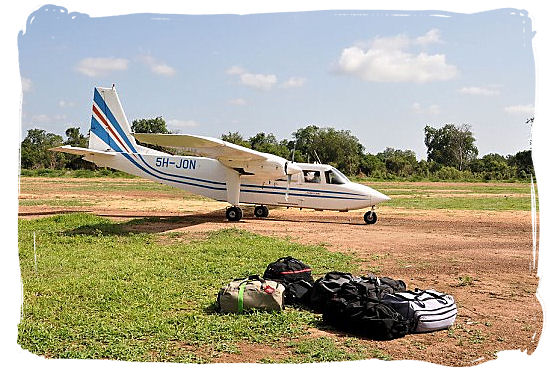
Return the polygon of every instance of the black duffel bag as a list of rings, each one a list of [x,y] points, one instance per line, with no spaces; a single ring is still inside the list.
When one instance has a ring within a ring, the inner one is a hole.
[[[360,336],[378,340],[389,340],[399,338],[404,336],[408,333],[410,325],[409,320],[404,317],[391,307],[381,303],[376,299],[362,299],[358,296],[353,299],[350,297],[334,297],[327,302],[323,315],[323,321],[328,324],[340,330]]]
[[[379,278],[373,275],[367,276],[355,277],[348,273],[338,272],[334,271],[327,274],[323,277],[319,279],[314,283],[310,298],[310,307],[318,312],[323,312],[328,301],[339,294],[343,286],[349,283],[353,283],[353,287],[357,290],[354,294],[358,294],[365,298],[379,299],[386,294],[392,294],[396,292],[401,292],[406,290],[406,284],[401,280],[397,280],[387,277],[383,277]]]
[[[279,282],[285,286],[285,305],[300,304],[308,304],[311,291],[314,281],[311,273],[312,269],[303,262],[290,256],[280,258],[276,261],[269,264],[266,269],[263,275],[264,279],[273,280]]]
[[[328,301],[336,295],[340,290],[343,284],[355,279],[352,274],[342,272],[334,271],[328,273],[323,277],[316,280],[311,291],[310,300],[310,308],[318,312],[323,312],[324,309]]]

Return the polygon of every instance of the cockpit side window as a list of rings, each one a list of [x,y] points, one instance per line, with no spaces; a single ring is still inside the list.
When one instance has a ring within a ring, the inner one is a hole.
[[[305,170],[303,171],[304,177],[304,182],[309,183],[320,183],[321,181],[321,176],[320,171],[309,170]]]
[[[326,181],[327,184],[336,184],[338,185],[347,183],[349,180],[342,173],[337,170],[333,168],[331,170],[325,171]]]

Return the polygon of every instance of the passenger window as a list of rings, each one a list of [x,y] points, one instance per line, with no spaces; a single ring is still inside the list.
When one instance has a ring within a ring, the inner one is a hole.
[[[304,176],[304,181],[307,183],[319,183],[321,182],[321,178],[320,171],[303,170]]]

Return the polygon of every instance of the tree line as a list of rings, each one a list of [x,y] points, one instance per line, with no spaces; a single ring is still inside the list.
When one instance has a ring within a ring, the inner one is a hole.
[[[311,125],[301,128],[292,133],[292,138],[279,140],[271,133],[260,132],[253,136],[246,138],[238,132],[229,132],[222,135],[220,139],[239,145],[263,152],[271,153],[296,162],[317,162],[330,164],[349,176],[369,177],[378,179],[443,180],[462,180],[473,181],[529,179],[534,173],[530,149],[505,156],[497,153],[490,153],[479,158],[474,135],[469,125],[446,124],[441,129],[426,125],[424,129],[424,141],[427,152],[427,159],[417,160],[416,153],[410,150],[388,148],[376,154],[368,153],[358,139],[348,130],[338,130],[334,128]],[[48,151],[49,148],[61,145],[88,147],[88,136],[83,135],[76,126],[65,130],[65,141],[61,136],[38,129],[30,129],[21,145],[21,168],[26,169],[95,169],[95,165],[70,154]],[[170,133],[163,118],[133,120],[132,127],[133,132],[158,133]],[[169,150],[173,154],[178,154],[177,150]]]

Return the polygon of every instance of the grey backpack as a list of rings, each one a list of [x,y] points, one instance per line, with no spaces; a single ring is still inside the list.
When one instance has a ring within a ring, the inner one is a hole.
[[[220,312],[227,313],[241,313],[250,309],[256,309],[270,311],[281,311],[284,307],[283,302],[284,286],[274,281],[264,279],[256,275],[243,279],[236,279],[222,287],[219,292],[217,297],[217,301]]]
[[[438,292],[434,290],[414,290],[416,291],[395,292],[392,294],[386,294],[380,299],[383,303],[392,307],[411,322],[410,333],[420,333],[446,329],[453,325],[457,315],[457,309],[453,296]]]

